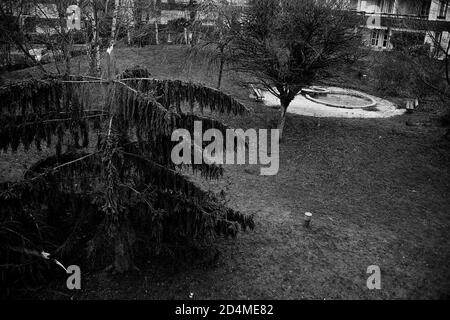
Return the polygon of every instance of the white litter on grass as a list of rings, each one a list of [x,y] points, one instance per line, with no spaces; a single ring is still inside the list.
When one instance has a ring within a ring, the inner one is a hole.
[[[50,253],[44,252],[46,251],[42,251],[41,254],[41,255],[44,259],[49,260],[51,259],[50,257]],[[57,260],[56,259],[52,259],[57,265],[63,268],[67,274],[67,270],[62,263],[61,263]]]
[[[41,48],[33,48],[28,51],[31,56],[37,61],[39,62],[41,61],[44,54],[45,49]]]
[[[110,55],[111,55],[111,52],[112,54],[114,48],[114,44],[113,44],[107,48],[106,52]]]
[[[44,251],[42,251],[41,254],[44,259],[49,260],[50,258],[50,253],[48,253]]]
[[[293,101],[290,104],[287,111],[289,113],[308,116],[321,117],[355,118],[386,118],[401,115],[407,110],[397,109],[396,105],[386,100],[373,96],[364,93],[364,94],[373,98],[377,103],[373,110],[353,109],[349,109],[327,106],[323,104],[317,103],[309,100],[302,95],[297,95]],[[264,104],[268,106],[279,106],[280,104],[279,99],[269,92],[267,91],[262,91],[263,99]],[[357,92],[359,91],[334,87],[329,87],[328,89],[338,92],[347,93]]]

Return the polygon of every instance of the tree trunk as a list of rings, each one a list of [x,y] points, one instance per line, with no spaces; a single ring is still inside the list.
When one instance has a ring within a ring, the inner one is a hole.
[[[126,17],[127,37],[127,45],[131,47],[132,41],[131,31],[134,30],[137,24],[134,13],[135,9],[134,9],[136,4],[135,1],[128,0],[125,2],[126,12]]]
[[[106,0],[105,3],[105,14],[107,14],[108,13],[109,1],[110,0]]]
[[[284,104],[282,104],[281,107],[281,115],[280,120],[278,125],[279,135],[279,140],[282,141],[283,137],[284,127],[285,129],[286,116],[286,112],[288,105]]]
[[[447,85],[450,85],[450,80],[449,67],[449,63],[450,45],[450,40],[447,45],[447,48],[445,54],[445,71],[446,75]]]
[[[187,29],[185,26],[184,30],[184,34],[185,44],[188,45],[189,45],[188,35],[187,33]]]
[[[60,3],[57,8],[59,17],[59,25],[61,32],[59,33],[63,36],[62,43],[62,52],[64,56],[65,72],[65,76],[69,76],[71,72],[71,55],[73,40],[72,31],[66,29],[67,22],[66,11],[64,4]]]
[[[100,69],[100,50],[99,43],[98,20],[98,13],[97,8],[94,1],[91,0],[92,12],[92,37],[90,51],[89,55],[90,61],[89,73],[93,76],[97,74]]]
[[[111,29],[111,41],[114,45],[117,34],[117,24],[119,9],[120,2],[119,0],[115,0],[115,4],[114,7],[112,24]]]
[[[121,174],[118,168],[122,165],[117,160],[117,156],[116,152],[119,147],[119,143],[115,141],[112,135],[113,123],[113,117],[110,117],[106,148],[104,152],[105,180],[105,203],[103,207],[105,214],[103,229],[101,229],[101,234],[107,237],[99,238],[105,240],[106,249],[111,250],[112,258],[112,264],[106,269],[116,273],[122,273],[134,269],[133,256],[134,233],[129,223],[127,213],[122,208],[121,199],[119,190],[122,183]]]
[[[158,24],[155,20],[155,41],[156,45],[159,45],[159,35]]]
[[[224,59],[225,58],[221,57],[220,60],[219,70],[218,81],[217,89],[220,89],[221,85],[222,78],[224,66]]]
[[[132,250],[132,246],[129,242],[127,233],[126,235],[121,235],[122,238],[115,241],[115,254],[113,268],[113,272],[118,273],[123,273],[128,271],[132,271],[137,269],[133,261]],[[130,232],[130,230],[126,230],[125,232]]]
[[[66,72],[65,70],[66,75],[70,75],[71,71],[71,47],[70,43],[66,45],[65,46],[65,50],[63,50],[65,58],[65,66]],[[68,37],[69,37],[69,41],[71,41],[71,36],[68,34],[65,35]]]

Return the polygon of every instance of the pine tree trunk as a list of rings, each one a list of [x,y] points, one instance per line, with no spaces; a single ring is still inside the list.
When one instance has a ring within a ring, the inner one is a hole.
[[[106,235],[107,247],[113,250],[112,255],[113,255],[112,264],[106,269],[116,273],[122,273],[136,268],[133,261],[133,251],[134,233],[128,222],[127,212],[122,209],[121,200],[119,191],[121,182],[121,175],[117,168],[121,165],[115,164],[117,156],[115,156],[116,150],[119,146],[118,142],[113,137],[112,129],[113,125],[113,117],[110,118],[107,140],[107,146],[104,152],[104,162],[106,174],[105,177],[106,182],[105,203],[103,209],[105,213],[105,219],[102,232]]]
[[[117,221],[115,227],[115,233],[112,239],[113,247],[113,262],[107,269],[115,273],[122,273],[130,271],[137,270],[133,260],[133,251],[134,233],[132,229],[129,225],[125,217],[123,217]]]

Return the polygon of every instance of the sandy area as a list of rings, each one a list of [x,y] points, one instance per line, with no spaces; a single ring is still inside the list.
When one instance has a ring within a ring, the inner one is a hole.
[[[319,117],[330,117],[353,118],[385,118],[400,115],[404,113],[405,109],[397,109],[397,106],[386,100],[373,96],[364,93],[364,95],[369,96],[376,100],[377,104],[374,108],[374,110],[350,109],[331,107],[308,100],[303,95],[298,95],[291,103],[288,109],[289,113],[297,114],[301,115]],[[266,91],[262,92],[264,99],[264,104],[268,106],[279,106],[280,104],[278,99],[272,94]],[[333,87],[328,87],[334,92],[345,92],[349,93],[358,91]]]

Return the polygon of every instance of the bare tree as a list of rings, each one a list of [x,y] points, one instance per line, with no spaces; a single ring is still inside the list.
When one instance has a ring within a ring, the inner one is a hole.
[[[24,31],[24,19],[30,7],[35,5],[35,0],[25,0],[17,1],[9,0],[0,2],[0,27],[2,43],[6,45],[10,51],[18,49],[28,61],[39,66],[40,70],[47,74],[46,70],[42,65],[39,58],[38,60],[32,53],[33,48],[29,34]],[[50,36],[41,38],[47,38],[46,40],[50,45]],[[53,26],[47,26],[47,30],[51,29]]]
[[[388,76],[392,84],[401,91],[403,95],[409,98],[422,99],[430,99],[445,107],[443,116],[442,117],[443,123],[450,123],[450,110],[448,106],[450,102],[450,41],[449,32],[446,28],[445,21],[431,21],[427,19],[421,20],[404,20],[401,25],[402,29],[407,31],[392,33],[391,40],[394,49],[381,62],[380,68],[386,69],[391,68],[400,68],[404,76],[392,78]],[[447,129],[446,138],[450,140],[450,129]]]
[[[232,52],[232,44],[236,31],[239,26],[238,19],[242,12],[242,8],[231,5],[227,0],[205,0],[198,4],[196,12],[196,17],[192,25],[193,32],[197,35],[198,40],[193,46],[190,51],[190,58],[195,59],[199,57],[208,61],[209,65],[214,65],[218,67],[218,73],[217,88],[219,89],[221,85],[224,67],[232,61],[233,57]],[[208,21],[214,22],[212,26],[204,24]]]
[[[64,73],[67,75],[71,73],[71,60],[74,50],[74,37],[76,33],[79,36],[86,32],[86,43],[91,38],[91,48],[87,50],[91,60],[92,70],[98,70],[100,58],[99,35],[98,29],[99,23],[98,15],[100,0],[86,0],[77,2],[81,9],[83,19],[87,21],[90,27],[85,26],[83,30],[68,30],[67,25],[67,8],[74,3],[68,0],[49,2],[44,3],[38,0],[22,0],[18,2],[11,1],[2,3],[0,7],[0,16],[2,21],[12,21],[9,26],[1,25],[2,32],[9,43],[20,50],[24,56],[39,66],[43,72],[49,73],[42,65],[40,60],[33,54],[38,43],[45,46],[52,54],[56,69],[58,73]],[[32,27],[39,28],[39,32],[28,30],[24,27],[28,18]],[[62,71],[58,62],[61,56],[64,63],[64,68]],[[92,32],[92,37],[89,33]],[[11,17],[14,19],[7,19]]]
[[[279,123],[280,139],[285,125],[286,111],[290,103],[303,88],[330,75],[331,68],[346,62],[361,42],[357,31],[358,19],[356,15],[347,9],[343,1],[335,0],[326,1],[306,0],[251,0],[242,17],[239,31],[234,35],[233,50],[234,70],[247,74],[250,78],[247,82],[260,86],[269,91],[281,100],[281,117]]]
[[[409,32],[398,32],[393,35],[392,39],[394,50],[394,54],[400,54],[399,58],[407,62],[421,82],[437,94],[447,102],[450,98],[450,75],[449,71],[450,49],[450,31],[445,28],[449,26],[444,17],[444,21],[422,20],[403,20],[401,25],[404,30],[409,30]],[[417,12],[421,12],[423,1],[415,0],[411,5]],[[444,0],[439,4],[444,8],[449,6],[448,0]],[[443,14],[448,14],[444,9]],[[438,11],[442,8],[437,7]],[[429,15],[429,12],[424,13]]]

